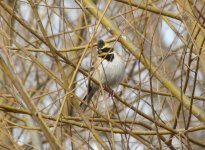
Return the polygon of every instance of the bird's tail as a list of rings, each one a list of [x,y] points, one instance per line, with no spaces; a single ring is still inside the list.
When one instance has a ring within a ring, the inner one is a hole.
[[[90,102],[96,91],[97,90],[93,89],[91,90],[90,90],[88,94],[85,96],[83,100],[85,103],[83,103],[81,102],[80,106],[83,112],[84,111],[85,111]]]

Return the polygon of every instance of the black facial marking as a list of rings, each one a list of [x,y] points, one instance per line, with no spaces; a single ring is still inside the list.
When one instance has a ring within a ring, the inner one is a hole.
[[[114,58],[114,54],[112,53],[108,53],[108,54],[104,56],[99,56],[104,59],[105,59],[110,62],[112,62]]]
[[[98,49],[98,54],[105,52],[108,53],[113,52],[113,48],[104,48],[102,49]]]

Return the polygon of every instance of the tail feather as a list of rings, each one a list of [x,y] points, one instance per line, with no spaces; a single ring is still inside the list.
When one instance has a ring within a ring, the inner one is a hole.
[[[83,100],[85,103],[81,102],[80,106],[83,112],[84,111],[85,111],[89,104],[96,91],[95,89],[91,89],[93,90],[89,90],[91,91],[85,96]]]

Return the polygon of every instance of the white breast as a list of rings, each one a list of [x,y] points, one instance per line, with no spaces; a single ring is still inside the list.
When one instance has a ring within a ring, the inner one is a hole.
[[[102,82],[100,83],[107,85],[111,87],[117,86],[122,80],[125,72],[125,62],[123,62],[122,58],[116,53],[114,51],[114,58],[112,62],[108,61],[105,59],[99,58],[97,65],[98,65],[96,70],[95,71],[93,75],[94,78],[100,81]]]

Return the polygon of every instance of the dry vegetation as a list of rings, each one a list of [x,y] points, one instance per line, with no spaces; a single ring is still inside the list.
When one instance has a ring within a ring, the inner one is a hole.
[[[205,114],[204,107],[205,95],[204,91],[205,87],[205,31],[204,27],[205,21],[205,0],[199,0],[65,0],[0,0],[0,149],[74,149],[121,149],[126,150],[159,149],[164,150],[169,149],[173,150],[180,149],[205,149]],[[95,95],[88,109],[83,113],[79,106],[87,91],[87,80],[90,76],[91,61],[95,62],[96,54],[96,43],[98,39],[103,39],[110,43],[123,57],[126,64],[126,75],[120,86],[114,89],[114,93],[101,86],[101,90]]]

